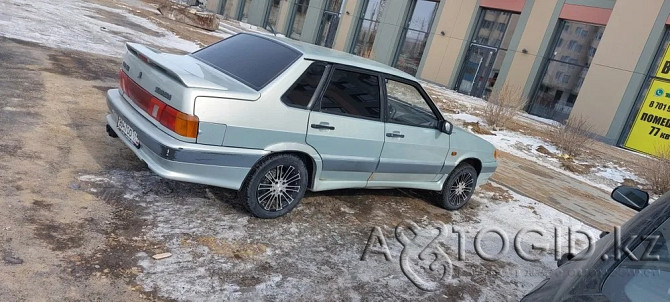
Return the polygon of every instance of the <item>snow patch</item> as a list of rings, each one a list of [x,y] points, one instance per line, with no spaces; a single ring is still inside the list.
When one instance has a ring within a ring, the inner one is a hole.
[[[90,52],[113,56],[119,56],[125,52],[124,43],[129,42],[135,42],[173,48],[189,52],[199,49],[198,45],[190,41],[185,40],[147,20],[129,13],[124,10],[111,8],[78,0],[62,0],[58,1],[40,0],[12,0],[0,2],[0,35],[10,38],[14,38],[38,43],[48,47],[59,48]],[[101,11],[115,19],[121,26],[107,21],[107,18],[100,13]]]

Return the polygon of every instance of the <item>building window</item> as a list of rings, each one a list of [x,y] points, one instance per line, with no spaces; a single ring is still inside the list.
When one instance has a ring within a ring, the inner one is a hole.
[[[592,25],[573,21],[561,20],[560,24],[562,28],[553,48],[549,52],[549,58],[544,65],[544,72],[541,74],[537,90],[532,97],[528,110],[532,114],[564,122],[569,116],[593,57],[597,51],[598,43],[597,37],[605,30],[604,26]],[[571,32],[565,28],[575,27],[575,33]],[[569,43],[560,43],[561,39],[569,40]]]
[[[290,25],[287,32],[289,37],[293,39],[300,40],[302,33],[305,20],[309,6],[309,0],[296,0],[294,4]]]
[[[240,13],[238,17],[238,21],[239,20],[246,23],[248,22],[249,7],[250,7],[253,0],[241,0],[240,2],[241,10],[240,8]]]
[[[457,83],[456,88],[459,92],[473,96],[486,98],[490,95],[497,80],[503,60],[504,60],[513,34],[519,19],[519,14],[503,11],[488,9],[482,9],[479,17],[478,24],[473,34],[468,51],[462,64]],[[489,24],[497,24],[495,27]]]
[[[595,47],[591,46],[589,49],[589,54],[588,52],[589,57],[593,57],[595,55],[596,49]]]
[[[277,23],[279,12],[280,4],[281,0],[272,0],[270,8],[267,13],[264,26],[266,29],[268,26],[272,26],[273,30],[277,28]]]
[[[408,15],[408,20],[403,30],[403,34],[400,41],[394,64],[395,67],[413,75],[417,73],[430,32],[437,8],[439,3],[437,2],[425,0],[419,0],[414,2]]]
[[[334,42],[337,29],[340,21],[341,11],[343,7],[344,1],[342,0],[327,0],[327,1],[322,17],[317,38],[316,44],[330,48],[332,47]]]
[[[224,5],[224,6],[222,14],[225,18],[230,19],[236,18],[236,14],[233,12],[233,8],[235,1],[233,0],[227,0]]]
[[[354,54],[368,58],[371,56],[373,45],[381,19],[387,0],[367,0],[362,8],[362,13],[358,25],[358,29],[354,37],[353,41],[355,41],[352,45],[350,52]]]
[[[577,45],[577,41],[573,40],[570,40],[568,44],[567,49],[574,50],[575,46]]]

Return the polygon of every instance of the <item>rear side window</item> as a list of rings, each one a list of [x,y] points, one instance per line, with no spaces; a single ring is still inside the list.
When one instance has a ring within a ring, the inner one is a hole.
[[[260,90],[273,80],[297,60],[301,56],[300,52],[278,42],[265,38],[247,34],[238,34],[191,54],[194,57],[238,80],[250,87],[256,90]]]
[[[380,103],[379,80],[378,76],[346,70],[336,69],[332,74],[330,81],[321,102],[321,111],[325,113],[341,114],[372,119],[380,119]]]
[[[282,101],[287,105],[296,107],[305,108],[307,107],[316,90],[319,83],[325,71],[326,65],[325,63],[317,62],[313,62],[296,82],[282,97]]]

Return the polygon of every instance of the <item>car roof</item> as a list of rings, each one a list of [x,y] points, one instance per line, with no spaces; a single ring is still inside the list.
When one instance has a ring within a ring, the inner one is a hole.
[[[309,60],[321,61],[345,65],[356,67],[382,73],[388,74],[418,82],[415,77],[405,72],[376,61],[340,51],[284,37],[255,33],[242,33],[270,39],[281,43],[295,49],[303,54],[303,58]]]

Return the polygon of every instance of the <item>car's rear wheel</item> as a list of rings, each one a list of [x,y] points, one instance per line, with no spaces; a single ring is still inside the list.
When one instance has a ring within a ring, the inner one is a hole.
[[[478,175],[476,169],[471,165],[466,163],[462,163],[451,172],[444,185],[441,194],[443,207],[448,210],[456,210],[461,208],[469,201],[473,194],[475,188]]]
[[[286,154],[272,156],[262,161],[250,172],[250,176],[245,183],[241,190],[245,199],[244,203],[249,211],[255,216],[261,218],[275,218],[285,215],[296,207],[304,195],[308,184],[308,172],[302,160],[295,156]]]

